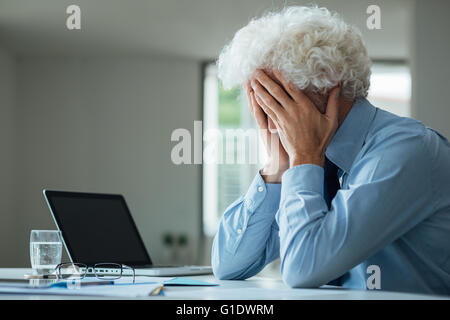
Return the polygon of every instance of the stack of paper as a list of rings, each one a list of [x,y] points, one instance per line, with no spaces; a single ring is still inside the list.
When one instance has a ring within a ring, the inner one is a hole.
[[[17,284],[6,283],[2,284],[0,280],[0,293],[18,294],[49,295],[80,296],[118,297],[131,298],[146,297],[160,294],[164,285],[171,286],[215,286],[217,284],[186,278],[176,277],[178,278],[168,277],[136,277],[134,284],[131,277],[124,277],[117,280],[111,281],[107,281],[103,284],[98,285],[98,280],[88,279],[84,279],[80,282],[59,282],[40,287],[35,287],[29,286],[25,283]]]
[[[86,285],[90,282],[89,281],[82,281],[82,285],[71,284],[66,287],[60,286],[61,283],[51,285],[42,287],[31,287],[22,285],[0,284],[0,293],[18,294],[49,295],[81,296],[121,297],[128,297],[132,298],[143,297],[147,297],[151,295],[158,295],[162,288],[162,283],[158,282],[149,282],[132,284],[126,283],[94,285]]]

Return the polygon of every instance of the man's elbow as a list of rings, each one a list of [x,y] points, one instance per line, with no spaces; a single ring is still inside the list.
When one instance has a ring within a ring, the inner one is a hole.
[[[220,262],[216,264],[212,264],[213,273],[216,278],[220,280],[244,280],[248,278],[249,277],[247,272],[240,269],[236,268],[236,266],[229,265],[226,263],[220,263]]]
[[[211,264],[214,276],[218,279],[221,280],[231,280],[235,279],[235,275],[236,273],[232,266],[222,256],[223,252],[217,251],[219,249],[214,246],[213,247],[211,258]]]
[[[233,275],[230,271],[224,264],[219,262],[217,263],[212,262],[212,267],[214,276],[218,279],[221,280],[231,280],[233,279]]]
[[[300,269],[298,265],[294,266],[292,264],[288,264],[284,263],[281,269],[281,275],[284,283],[291,288],[319,288],[322,284],[320,280],[314,272],[305,272]]]
[[[282,278],[284,283],[291,288],[316,288],[320,286],[320,285],[315,284],[315,282],[308,279],[297,274],[290,275],[288,274],[282,274]]]
[[[216,257],[212,259],[211,263],[214,275],[217,279],[222,280],[244,280],[253,275],[247,271],[250,269],[243,269],[240,265],[232,264],[228,261],[232,259],[229,259]]]

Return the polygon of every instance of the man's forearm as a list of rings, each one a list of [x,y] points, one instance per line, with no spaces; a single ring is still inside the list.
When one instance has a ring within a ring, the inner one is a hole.
[[[227,209],[221,220],[218,232],[215,237],[212,249],[212,264],[215,275],[221,279],[242,279],[250,277],[257,273],[267,264],[279,256],[279,247],[278,228],[274,218],[279,205],[280,185],[265,184],[262,178],[259,174],[254,180],[247,193]]]

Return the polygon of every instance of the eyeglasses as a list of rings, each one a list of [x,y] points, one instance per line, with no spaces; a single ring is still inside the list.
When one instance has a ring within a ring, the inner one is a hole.
[[[135,283],[135,268],[123,264],[113,263],[97,263],[92,266],[82,263],[60,263],[55,267],[55,271],[57,279],[72,280],[80,280],[85,278],[89,274],[93,274],[97,278],[103,280],[115,280],[120,278],[124,275],[129,275],[128,270],[131,270],[132,278],[133,283]]]

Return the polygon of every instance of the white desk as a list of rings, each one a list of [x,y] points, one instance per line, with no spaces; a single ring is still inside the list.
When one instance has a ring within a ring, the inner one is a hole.
[[[367,300],[414,300],[418,299],[422,300],[437,299],[450,299],[449,297],[377,291],[369,291],[349,290],[331,287],[316,289],[292,289],[288,287],[280,280],[274,280],[266,278],[256,277],[243,281],[220,281],[216,279],[211,275],[205,276],[188,276],[191,278],[211,282],[219,283],[219,286],[211,287],[175,287],[169,286],[164,289],[165,296],[148,297],[147,299],[180,299],[185,300],[189,299],[246,300],[256,299],[287,300]],[[86,297],[78,297],[39,295],[18,295],[0,294],[0,299],[86,299]],[[23,274],[32,272],[30,269],[20,268],[0,268],[0,278],[17,279],[23,279]]]

